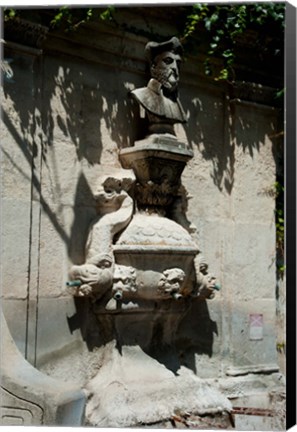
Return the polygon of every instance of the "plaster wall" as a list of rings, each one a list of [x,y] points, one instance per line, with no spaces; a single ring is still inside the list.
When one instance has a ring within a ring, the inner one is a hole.
[[[101,364],[94,360],[98,346],[87,346],[80,321],[85,305],[74,300],[65,290],[69,266],[84,263],[84,245],[89,224],[95,214],[92,193],[100,176],[121,168],[118,158],[119,149],[133,144],[142,131],[142,121],[137,122],[136,108],[128,97],[129,90],[145,85],[147,80],[143,58],[144,38],[113,34],[96,29],[101,35],[94,42],[96,50],[91,50],[84,41],[82,32],[80,50],[68,41],[50,39],[43,53],[7,44],[7,54],[12,58],[13,82],[4,82],[2,98],[3,109],[2,138],[2,293],[4,314],[15,342],[23,354],[32,364],[56,377],[84,382]],[[274,199],[269,193],[275,181],[275,150],[272,136],[277,132],[277,113],[273,106],[232,98],[222,84],[215,85],[203,77],[200,58],[189,58],[181,74],[180,92],[182,104],[190,116],[186,127],[177,127],[177,137],[187,141],[195,154],[183,173],[182,181],[190,196],[187,217],[196,225],[199,246],[222,287],[213,300],[207,301],[207,308],[195,302],[180,327],[177,340],[182,362],[202,377],[222,376],[231,367],[276,363],[276,299]],[[263,314],[263,337],[259,340],[250,340],[250,314]]]

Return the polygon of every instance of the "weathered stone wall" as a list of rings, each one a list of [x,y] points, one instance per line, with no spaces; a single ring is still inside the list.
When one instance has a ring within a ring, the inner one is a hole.
[[[81,325],[85,304],[75,300],[64,291],[70,265],[84,262],[84,247],[88,226],[95,214],[92,193],[100,176],[121,168],[118,158],[118,149],[132,144],[142,131],[142,125],[136,122],[136,108],[128,97],[129,90],[145,85],[148,78],[143,54],[146,38],[115,30],[106,25],[88,24],[78,34],[49,36],[42,51],[6,41],[5,56],[12,59],[13,81],[3,84],[2,163],[2,291],[4,313],[14,340],[23,354],[32,364],[54,376],[84,382],[100,364],[95,347],[86,344],[84,330]],[[190,196],[187,216],[197,227],[200,248],[223,288],[214,299],[207,302],[207,308],[195,303],[181,325],[177,341],[183,362],[202,377],[222,376],[225,372],[236,373],[238,367],[264,365],[273,365],[277,362],[276,341],[276,298],[274,198],[269,192],[275,181],[275,143],[273,137],[277,132],[277,110],[268,104],[272,89],[250,84],[243,98],[239,90],[231,96],[227,86],[205,79],[202,67],[203,57],[188,57],[181,71],[180,96],[184,108],[189,114],[188,125],[177,128],[178,138],[187,141],[194,152],[194,156],[185,169],[182,180]],[[250,314],[263,314],[263,339],[250,340]],[[161,27],[165,37],[174,34],[174,28],[168,24]],[[139,16],[134,25],[144,26],[144,21]]]

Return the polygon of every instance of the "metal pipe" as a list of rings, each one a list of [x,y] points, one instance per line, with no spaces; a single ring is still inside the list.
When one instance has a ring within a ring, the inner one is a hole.
[[[183,296],[180,294],[176,292],[174,292],[171,294],[174,299],[176,300],[180,300]]]
[[[113,296],[114,299],[117,300],[121,300],[123,298],[123,294],[122,291],[118,290],[118,292],[117,290]]]
[[[66,283],[66,286],[73,287],[77,286],[81,286],[82,284],[83,283],[79,280],[75,280],[71,281],[67,281]]]

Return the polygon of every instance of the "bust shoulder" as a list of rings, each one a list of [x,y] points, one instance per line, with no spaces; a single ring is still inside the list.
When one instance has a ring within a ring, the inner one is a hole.
[[[131,91],[131,96],[140,104],[147,110],[152,113],[162,116],[165,116],[166,112],[165,114],[163,99],[164,97],[162,93],[161,85],[156,79],[151,79],[146,87],[139,88]]]

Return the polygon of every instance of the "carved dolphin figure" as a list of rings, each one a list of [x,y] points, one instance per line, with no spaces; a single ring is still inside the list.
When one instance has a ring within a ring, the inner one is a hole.
[[[77,296],[90,296],[98,298],[102,296],[112,286],[113,274],[112,268],[113,262],[113,257],[106,254],[101,254],[98,261],[98,264],[96,265],[89,263],[81,265],[74,265],[71,269],[69,275],[71,280],[81,281],[81,285],[76,287],[74,293],[72,287],[72,293]]]

